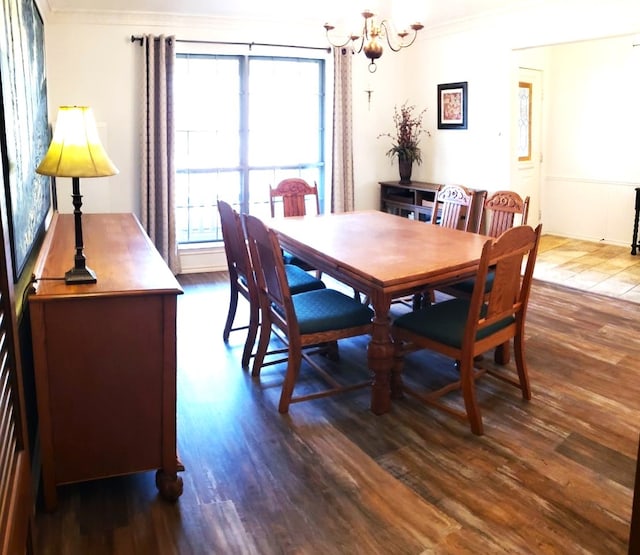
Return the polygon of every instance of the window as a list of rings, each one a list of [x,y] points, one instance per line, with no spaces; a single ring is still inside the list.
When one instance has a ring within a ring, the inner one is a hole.
[[[282,57],[193,54],[178,54],[174,84],[175,98],[177,195],[176,202],[179,244],[222,241],[216,202],[218,198],[224,199],[237,209],[260,217],[269,216],[269,186],[274,185],[286,177],[299,177],[318,184],[321,206],[324,193],[324,144],[325,60]]]
[[[519,90],[518,94],[519,106],[518,129],[518,161],[527,161],[531,160],[531,122],[532,100],[532,83],[523,82],[519,82]]]

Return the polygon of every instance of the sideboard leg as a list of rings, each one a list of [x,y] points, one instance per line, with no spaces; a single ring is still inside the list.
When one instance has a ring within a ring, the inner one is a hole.
[[[183,479],[175,473],[168,473],[161,469],[156,472],[156,486],[163,499],[173,502],[177,500],[183,493]]]

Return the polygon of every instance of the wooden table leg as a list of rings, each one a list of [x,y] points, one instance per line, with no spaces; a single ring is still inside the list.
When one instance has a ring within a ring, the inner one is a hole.
[[[391,402],[391,385],[390,380],[393,363],[393,347],[390,335],[391,320],[389,314],[391,301],[390,297],[375,293],[372,297],[372,303],[374,312],[372,336],[367,351],[369,367],[374,374],[371,395],[371,409],[374,414],[380,415],[389,411]]]

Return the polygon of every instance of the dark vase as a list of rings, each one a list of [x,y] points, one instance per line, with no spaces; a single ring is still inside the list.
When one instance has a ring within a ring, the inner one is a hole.
[[[398,158],[399,173],[400,179],[400,184],[410,184],[411,182],[412,164],[412,160],[404,158]]]

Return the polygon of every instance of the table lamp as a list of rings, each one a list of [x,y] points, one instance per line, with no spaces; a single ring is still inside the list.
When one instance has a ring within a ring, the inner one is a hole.
[[[98,135],[92,108],[85,106],[61,106],[59,109],[54,134],[47,152],[36,170],[39,174],[58,177],[72,177],[72,195],[74,210],[75,236],[75,251],[74,265],[65,275],[65,283],[76,284],[97,283],[96,273],[86,266],[86,261],[83,251],[82,218],[82,199],[79,182],[79,177],[99,177],[115,175],[118,171],[105,152]]]

